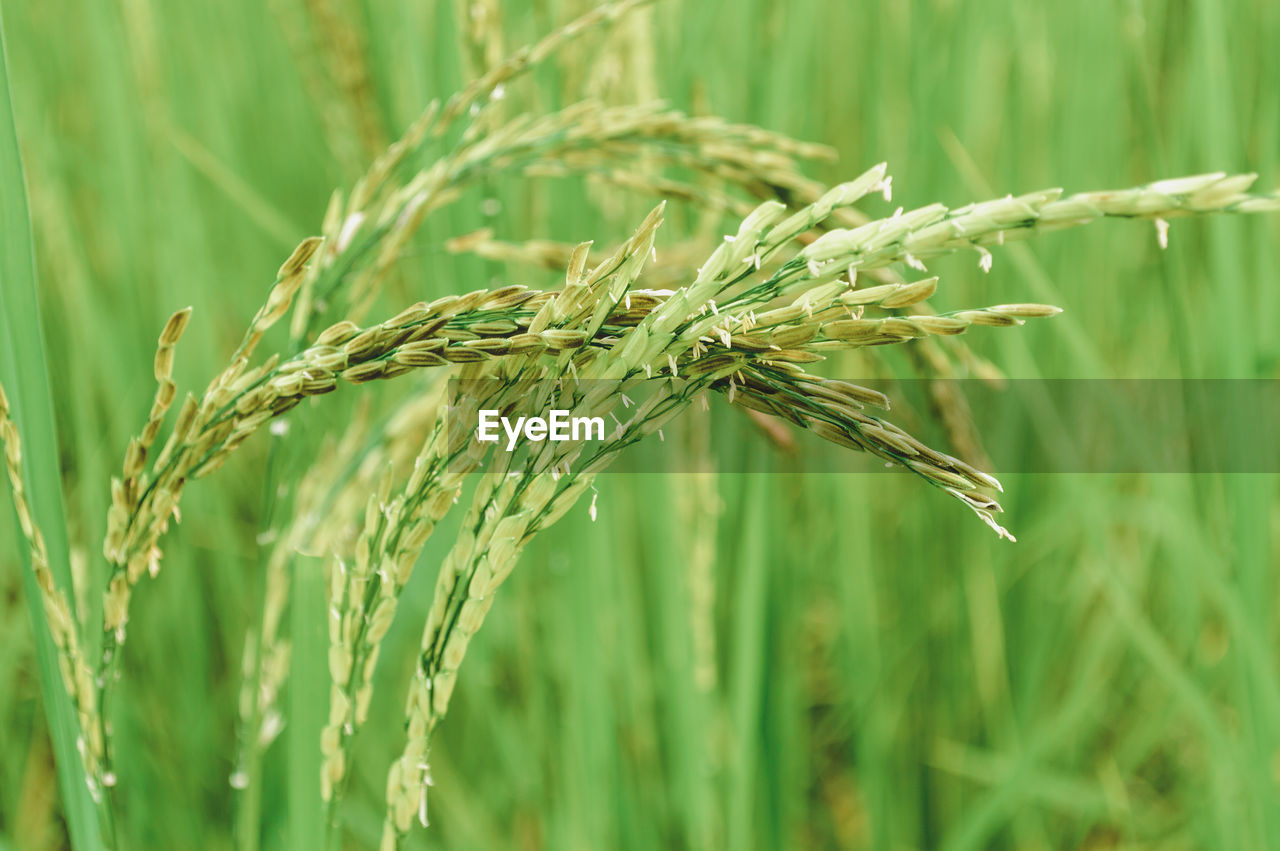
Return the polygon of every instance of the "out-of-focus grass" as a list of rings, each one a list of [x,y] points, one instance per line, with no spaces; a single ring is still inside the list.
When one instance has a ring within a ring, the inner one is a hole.
[[[1005,476],[1007,519],[1021,543],[1000,543],[969,515],[904,476],[789,476],[780,458],[777,475],[720,477],[723,512],[691,529],[673,494],[696,485],[688,476],[606,477],[595,524],[580,509],[534,544],[480,632],[433,750],[432,826],[413,840],[422,848],[865,847],[869,848],[1104,847],[1265,848],[1280,835],[1280,673],[1276,651],[1277,480],[1273,476]],[[193,386],[224,359],[294,240],[315,230],[330,190],[354,175],[332,144],[285,32],[310,45],[307,8],[329,7],[367,33],[372,108],[393,132],[461,80],[450,3],[1,2],[31,197],[44,318],[74,548],[93,557],[102,537],[109,472],[150,405],[153,341],[169,312],[192,303],[196,316],[178,352],[177,379]],[[1085,189],[1208,170],[1259,170],[1263,187],[1280,184],[1279,6],[1266,0],[1052,4],[1001,2],[668,2],[655,7],[657,91],[673,101],[837,146],[842,159],[818,176],[835,180],[889,159],[898,203],[954,202],[1053,185]],[[1039,299],[1068,308],[1056,321],[1010,334],[970,335],[971,344],[1018,377],[1275,377],[1280,358],[1276,219],[1176,223],[1164,254],[1147,226],[1114,222],[1003,249],[987,277],[970,257],[939,262],[942,306]],[[166,573],[137,592],[117,717],[122,828],[138,848],[233,847],[231,766],[241,646],[258,601],[257,543],[263,439],[186,497],[183,524],[168,541]],[[22,849],[56,847],[62,834],[43,725],[11,531],[0,529],[0,840]],[[379,675],[380,707],[360,740],[346,815],[354,842],[377,840],[385,765],[399,744],[402,685],[419,627],[404,621],[393,630]],[[499,236],[612,240],[633,221],[603,225],[580,186],[488,186],[500,203]],[[439,240],[482,224],[481,192],[429,225],[388,304],[475,287],[509,271],[442,253]],[[710,691],[696,687],[688,553],[700,534],[714,543],[716,680]],[[267,755],[262,847],[290,847],[292,796],[313,782],[285,734]],[[537,76],[538,102],[555,106],[608,82],[586,71],[614,48],[596,39]],[[578,3],[511,7],[507,42],[516,44],[570,17]],[[405,614],[425,609],[432,570],[409,587]]]

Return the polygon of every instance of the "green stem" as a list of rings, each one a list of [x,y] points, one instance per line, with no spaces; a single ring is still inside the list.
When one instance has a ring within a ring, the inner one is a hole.
[[[259,693],[266,647],[264,641],[267,566],[269,547],[259,547],[257,560],[259,627],[245,639],[257,645],[253,651],[254,664],[247,685],[251,708],[239,731],[239,752],[234,771],[243,775],[245,783],[239,795],[235,827],[238,846],[243,851],[258,851],[260,844],[261,787],[263,752],[259,739],[263,716]],[[262,485],[260,531],[267,532],[272,528],[276,514],[275,484],[282,438],[273,434],[268,453]]]

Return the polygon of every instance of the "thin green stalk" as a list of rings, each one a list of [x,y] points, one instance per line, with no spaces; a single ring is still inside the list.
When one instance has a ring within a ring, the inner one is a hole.
[[[289,722],[286,729],[288,748],[288,775],[289,847],[297,849],[320,849],[325,847],[325,813],[320,791],[321,753],[317,744],[327,716],[327,704],[316,697],[327,692],[328,683],[326,659],[327,638],[325,626],[325,582],[321,566],[314,560],[295,558],[291,587],[291,630],[297,651],[293,657],[289,680]]]

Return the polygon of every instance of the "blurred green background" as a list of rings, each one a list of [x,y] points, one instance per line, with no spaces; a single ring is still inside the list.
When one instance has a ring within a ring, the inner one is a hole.
[[[605,477],[594,524],[582,505],[532,546],[472,647],[454,704],[433,745],[432,827],[412,839],[421,848],[1280,848],[1280,663],[1276,627],[1276,476],[1005,475],[1007,523],[1021,542],[1002,542],[951,500],[904,476],[792,476],[779,458],[777,475]],[[97,561],[108,497],[107,480],[150,408],[155,337],[172,310],[195,306],[175,373],[183,389],[201,386],[224,362],[291,246],[317,229],[331,190],[349,184],[383,143],[464,78],[453,5],[437,0],[293,0],[162,3],[157,0],[0,0],[28,179],[73,544],[85,564]],[[837,147],[841,159],[814,174],[833,182],[888,159],[898,204],[952,203],[1057,185],[1072,190],[1125,186],[1190,172],[1258,170],[1264,189],[1280,185],[1280,5],[1269,0],[780,2],[667,0],[629,25],[577,43],[520,88],[521,102],[545,110],[592,94],[616,102],[653,97]],[[971,255],[939,262],[941,308],[1036,299],[1067,308],[1054,321],[967,339],[1014,377],[1276,377],[1280,358],[1277,218],[1175,222],[1166,253],[1147,224],[1114,221],[1005,248],[984,276]],[[159,579],[136,594],[117,721],[123,825],[135,848],[235,848],[233,765],[241,647],[256,610],[263,437],[188,494]],[[448,255],[441,241],[490,223],[502,238],[620,239],[648,201],[618,201],[567,181],[487,186],[428,222],[386,306],[483,286],[493,277],[548,285],[556,276]],[[0,527],[0,849],[53,849],[65,843],[12,529]],[[351,848],[375,845],[387,762],[400,748],[403,684],[438,560],[450,540],[443,530],[429,547],[380,668],[378,709],[361,737],[346,818]],[[290,789],[313,789],[287,729],[269,753],[260,838],[265,849],[290,847]],[[586,7],[583,2],[502,3],[507,49],[547,32]],[[297,417],[297,466],[354,393]],[[387,401],[413,387],[396,381],[374,391]],[[667,241],[694,219],[674,212]]]

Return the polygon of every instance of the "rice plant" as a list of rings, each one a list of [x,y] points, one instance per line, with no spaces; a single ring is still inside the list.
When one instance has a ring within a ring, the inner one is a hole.
[[[200,317],[184,307],[157,331],[154,402],[111,479],[98,585],[74,584],[47,428],[47,379],[31,369],[44,361],[34,300],[34,272],[7,269],[0,427],[39,639],[69,830],[76,848],[135,847],[122,825],[119,764],[137,758],[116,746],[112,720],[139,586],[161,576],[166,536],[180,519],[187,486],[216,472],[261,432],[273,433],[272,458],[297,419],[324,425],[331,441],[296,481],[265,482],[290,492],[289,509],[262,539],[262,604],[245,642],[233,772],[242,847],[257,847],[267,753],[288,715],[281,701],[295,643],[286,625],[301,552],[323,559],[327,640],[323,722],[315,747],[313,835],[335,849],[352,842],[343,811],[360,735],[376,708],[392,701],[374,685],[387,634],[398,623],[421,634],[420,649],[402,680],[407,689],[398,754],[377,769],[386,778],[379,847],[388,851],[428,824],[432,734],[444,722],[470,647],[527,546],[596,490],[597,477],[630,447],[713,397],[774,429],[794,428],[889,463],[959,502],[1000,537],[1013,540],[996,497],[1002,484],[979,463],[925,444],[893,422],[883,393],[823,374],[823,364],[855,352],[877,359],[885,348],[907,348],[922,376],[945,376],[974,357],[957,337],[1056,316],[1057,307],[1031,302],[955,307],[928,262],[964,252],[985,272],[1007,242],[1110,218],[1146,219],[1165,245],[1171,222],[1186,216],[1280,211],[1280,195],[1252,192],[1255,176],[1218,173],[1164,180],[1131,189],[1070,194],[1052,189],[968,204],[891,209],[893,181],[884,163],[831,187],[805,176],[806,163],[831,158],[829,149],[754,127],[649,104],[606,105],[590,99],[549,111],[517,111],[520,78],[645,5],[624,0],[602,5],[504,59],[483,15],[473,18],[464,52],[471,83],[433,104],[347,188],[334,193],[317,231],[286,256],[240,340],[202,389],[181,390],[173,374],[184,334]],[[388,280],[402,273],[423,224],[489,181],[585,176],[610,197],[639,194],[656,204],[619,246],[496,240],[491,229],[454,236],[446,249],[558,271],[564,282],[545,289],[512,282],[447,281],[447,295],[379,315]],[[477,412],[552,409],[616,421],[607,439],[550,441],[516,454],[477,438]],[[667,204],[733,217],[737,225],[711,248],[667,237]],[[383,382],[398,401],[392,413],[326,423],[326,396]],[[427,611],[401,605],[425,550],[451,514],[458,527],[441,559]],[[4,162],[9,221],[24,222],[5,250],[12,263],[29,254],[16,145],[10,144]],[[372,148],[382,131],[366,120],[360,134]],[[361,76],[338,73],[357,97]],[[962,401],[939,399],[940,416]]]

